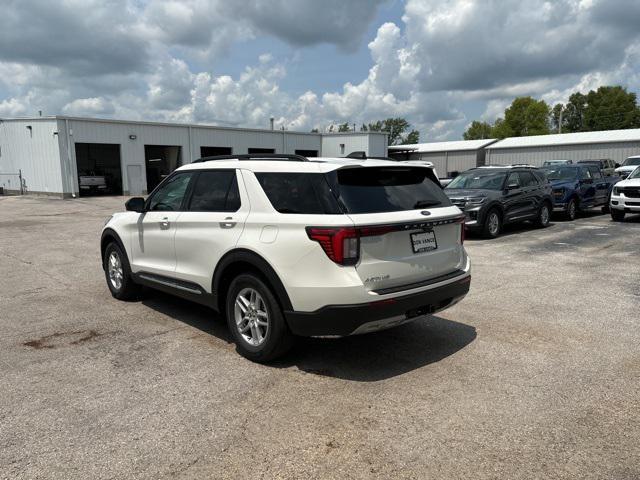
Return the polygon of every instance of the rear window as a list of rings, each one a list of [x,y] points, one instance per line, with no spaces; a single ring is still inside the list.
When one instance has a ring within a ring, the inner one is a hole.
[[[317,173],[256,173],[257,178],[274,209],[280,213],[291,214],[343,214],[336,199],[331,191],[324,175]]]
[[[385,167],[369,168],[345,168],[327,174],[327,178],[335,195],[348,213],[358,214],[403,211],[424,208],[450,206],[451,202],[443,192],[441,187],[432,180],[433,174],[430,169],[418,167]]]

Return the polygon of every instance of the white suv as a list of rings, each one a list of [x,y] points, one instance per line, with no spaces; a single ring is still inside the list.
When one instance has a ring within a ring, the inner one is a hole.
[[[118,299],[134,298],[142,284],[208,305],[225,316],[240,353],[253,361],[268,361],[284,353],[292,344],[294,336],[341,336],[385,329],[444,309],[463,299],[470,287],[470,264],[463,246],[464,217],[443,192],[430,168],[402,165],[392,161],[320,158],[312,159],[292,155],[263,154],[205,158],[175,170],[146,199],[132,198],[126,204],[126,212],[114,214],[103,228],[101,243],[102,262],[110,292]]]
[[[623,221],[625,217],[626,213],[640,213],[640,166],[637,166],[627,177],[626,179],[619,182],[614,185],[610,198],[610,212],[611,216],[614,221]]]

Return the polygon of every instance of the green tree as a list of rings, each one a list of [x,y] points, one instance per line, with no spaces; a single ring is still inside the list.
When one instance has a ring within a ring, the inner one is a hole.
[[[350,130],[349,123],[347,122],[344,123],[339,125],[338,130],[338,132],[349,132]]]
[[[578,132],[584,130],[584,113],[587,103],[586,96],[578,92],[576,92],[570,96],[568,103],[564,106],[563,119],[563,131],[570,132]]]
[[[505,111],[504,122],[514,134],[511,136],[521,136],[542,135],[549,134],[549,130],[548,119],[551,111],[545,101],[540,100],[536,100],[531,97],[517,97]]]
[[[502,139],[509,137],[514,136],[512,129],[506,123],[503,118],[498,118],[494,123],[491,130],[491,138]]]
[[[567,121],[567,114],[566,107],[562,103],[558,103],[552,108],[549,119],[551,131],[554,133],[564,133],[568,132]]]
[[[619,86],[603,86],[594,91],[590,91],[586,96],[586,108],[584,109],[583,128],[588,131],[593,131],[634,128],[640,127],[640,110],[638,107],[635,94],[627,91],[626,88]]]
[[[418,143],[419,139],[419,132],[415,130],[411,130],[407,135],[404,135],[406,131],[410,129],[411,125],[406,119],[400,117],[396,118],[388,118],[384,120],[367,124],[368,131],[377,132],[388,132],[388,145],[393,145],[413,143]]]
[[[313,128],[311,131],[311,133],[319,133],[319,129],[317,128]]]
[[[412,131],[408,133],[406,137],[403,138],[401,144],[415,144],[419,143],[419,131],[415,130],[412,130]]]
[[[486,122],[477,121],[473,121],[467,130],[464,132],[463,137],[466,140],[470,140],[487,139],[492,138],[492,125]]]

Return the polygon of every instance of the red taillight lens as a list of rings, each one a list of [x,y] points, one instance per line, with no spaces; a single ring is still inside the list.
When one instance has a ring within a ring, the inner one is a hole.
[[[355,228],[347,227],[307,227],[306,230],[310,239],[318,242],[324,251],[331,260],[342,265],[356,265],[359,255],[359,237]]]

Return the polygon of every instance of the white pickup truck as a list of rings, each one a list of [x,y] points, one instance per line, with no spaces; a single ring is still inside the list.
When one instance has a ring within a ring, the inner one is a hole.
[[[628,176],[626,179],[615,184],[612,190],[610,201],[610,210],[611,216],[614,221],[623,221],[625,217],[626,213],[640,213],[640,166],[637,166]]]
[[[79,175],[79,187],[81,193],[102,193],[107,191],[107,186],[105,177],[100,175],[84,174]]]

